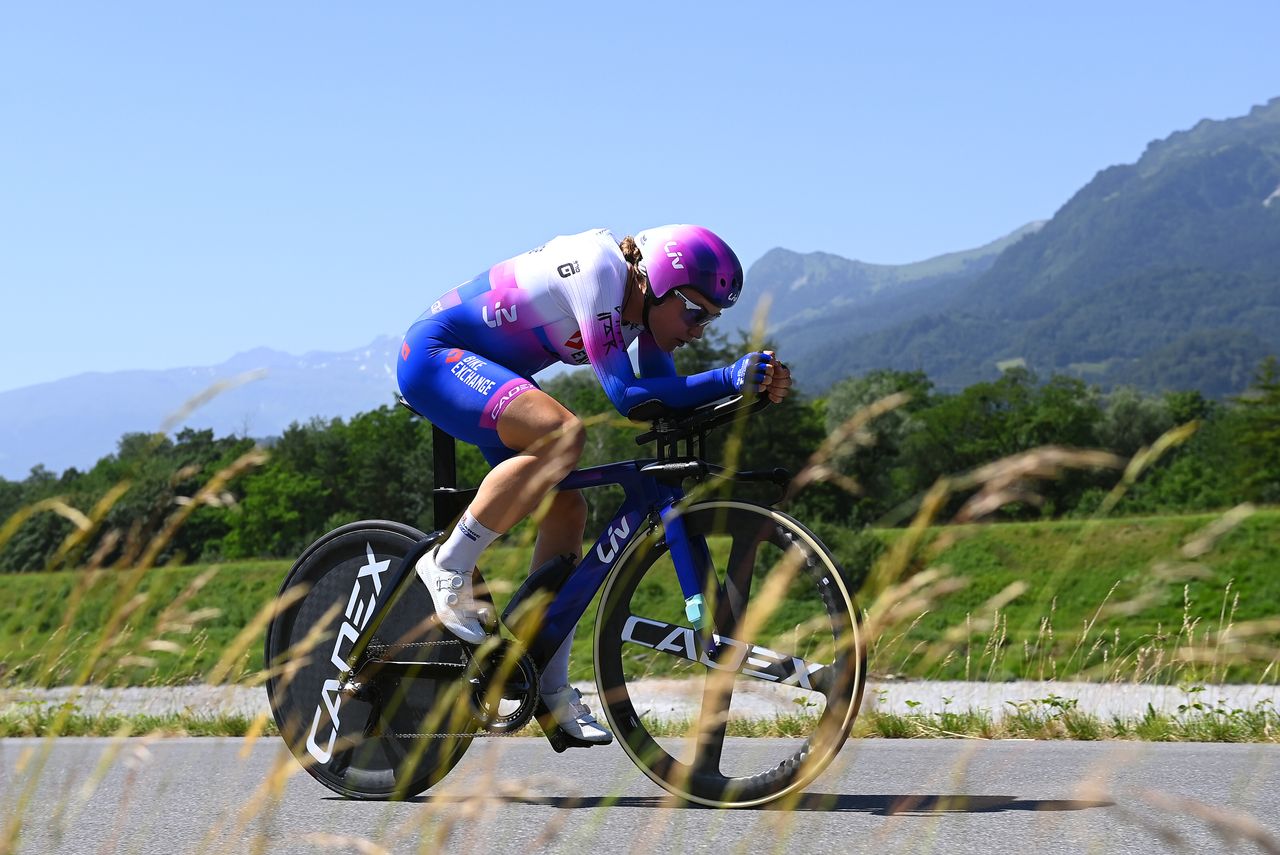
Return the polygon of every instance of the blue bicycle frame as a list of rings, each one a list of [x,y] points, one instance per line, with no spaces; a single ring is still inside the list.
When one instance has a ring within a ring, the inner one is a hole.
[[[686,495],[679,486],[665,483],[642,469],[659,461],[649,459],[615,463],[574,471],[557,486],[561,490],[577,490],[613,484],[623,487],[625,497],[617,512],[589,551],[566,578],[548,606],[537,635],[537,646],[549,657],[572,632],[619,557],[642,531],[653,528],[644,524],[656,518],[663,528],[686,606],[686,614],[696,628],[702,629],[706,620],[702,591],[705,575],[710,566],[710,557],[704,539],[689,540],[677,507]],[[417,576],[413,567],[446,533],[441,529],[418,542],[403,558],[378,597],[373,617],[356,638],[346,659],[345,679],[353,678],[366,649],[381,622],[381,618],[404,586]],[[438,488],[436,500],[441,501],[452,491],[451,501],[460,504],[475,492],[446,489],[444,496]],[[438,523],[447,513],[437,515]]]
[[[656,519],[661,523],[686,605],[686,613],[696,628],[701,629],[705,619],[703,607],[703,586],[710,560],[705,541],[688,537],[677,506],[686,496],[680,487],[662,483],[653,476],[641,471],[654,460],[638,460],[593,467],[573,472],[560,483],[559,490],[577,490],[613,484],[623,487],[625,497],[612,520],[603,530],[592,549],[588,550],[549,604],[538,634],[538,648],[553,652],[570,635],[617,560],[641,531],[647,520],[651,523]]]

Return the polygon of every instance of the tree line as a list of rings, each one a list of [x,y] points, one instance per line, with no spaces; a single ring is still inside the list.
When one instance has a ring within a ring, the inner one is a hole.
[[[1040,446],[1107,449],[1127,459],[1181,424],[1195,427],[1186,440],[1154,461],[1111,513],[1149,514],[1219,510],[1244,501],[1280,503],[1280,366],[1273,356],[1257,367],[1248,392],[1217,402],[1195,392],[1144,393],[1128,387],[1104,393],[1077,378],[1055,375],[1043,381],[1021,367],[955,392],[939,390],[922,371],[878,371],[838,383],[820,397],[798,393],[743,423],[740,435],[714,434],[707,450],[713,460],[735,455],[739,468],[783,467],[822,474],[786,501],[795,515],[822,528],[849,531],[904,521],[934,482]],[[187,428],[173,435],[130,434],[89,470],[55,473],[37,465],[23,481],[0,480],[0,552],[0,572],[25,572],[73,566],[129,566],[141,560],[167,562],[294,557],[323,532],[366,517],[393,519],[431,529],[432,426],[403,408],[390,404],[349,418],[296,424],[267,442]],[[575,371],[551,379],[543,387],[589,423],[584,466],[651,454],[633,442],[638,429],[617,417],[590,371]],[[1040,485],[1034,494],[1004,503],[995,516],[1004,520],[1093,515],[1123,474],[1114,468],[1072,470]],[[729,362],[743,347],[713,335],[677,353],[678,367],[684,374]],[[835,449],[828,440],[866,407],[899,392],[898,405],[854,431]],[[474,448],[458,443],[458,483],[476,484],[488,468]],[[611,516],[619,497],[606,488],[588,493],[592,514],[589,536]],[[966,499],[962,492],[951,498],[953,508]]]

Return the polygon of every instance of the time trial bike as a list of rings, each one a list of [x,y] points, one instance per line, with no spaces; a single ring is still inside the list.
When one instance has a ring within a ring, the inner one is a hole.
[[[801,790],[829,765],[845,742],[859,708],[865,681],[866,652],[851,586],[829,549],[809,529],[770,503],[733,498],[732,487],[757,481],[783,487],[790,477],[781,469],[733,471],[703,460],[708,434],[768,405],[763,397],[678,412],[652,403],[629,416],[652,424],[636,443],[656,443],[656,456],[576,470],[558,486],[562,491],[620,484],[624,497],[616,514],[579,562],[563,556],[540,567],[512,594],[502,613],[502,629],[476,648],[444,630],[414,569],[476,492],[457,489],[453,439],[435,427],[435,532],[427,534],[395,521],[363,521],[340,527],[318,539],[299,558],[286,577],[266,638],[267,692],[280,733],[311,776],[333,791],[358,799],[406,798],[427,790],[455,767],[474,738],[513,735],[535,718],[557,752],[576,745],[538,698],[538,673],[600,593],[593,645],[595,675],[602,709],[623,750],[649,778],[683,800],[722,808],[758,805]],[[795,712],[783,716],[785,739],[735,737],[734,698],[764,685],[795,702]],[[646,680],[682,678],[700,700],[700,713],[679,730],[642,700]],[[495,605],[476,570],[477,597]]]

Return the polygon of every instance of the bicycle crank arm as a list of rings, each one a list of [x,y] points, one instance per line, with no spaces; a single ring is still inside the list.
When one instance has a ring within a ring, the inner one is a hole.
[[[832,670],[829,665],[808,662],[801,658],[756,645],[750,645],[727,636],[712,633],[713,650],[708,651],[699,632],[692,628],[632,615],[625,624],[622,635],[623,640],[723,671],[731,671],[767,681],[825,693],[831,689],[833,682]]]

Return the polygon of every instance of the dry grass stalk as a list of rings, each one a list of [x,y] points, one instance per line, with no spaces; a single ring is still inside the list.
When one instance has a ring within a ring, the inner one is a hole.
[[[911,397],[905,393],[894,393],[858,410],[840,426],[836,428],[810,457],[806,464],[789,485],[787,495],[790,499],[811,484],[826,481],[838,483],[851,493],[856,495],[861,494],[861,487],[854,481],[834,470],[832,462],[837,455],[850,453],[850,447],[868,446],[874,443],[874,436],[866,429],[874,420],[908,403]]]
[[[183,422],[195,411],[226,391],[266,377],[268,373],[265,369],[255,369],[225,380],[217,381],[188,400],[165,419],[160,428],[160,433],[166,433],[175,428]]]

